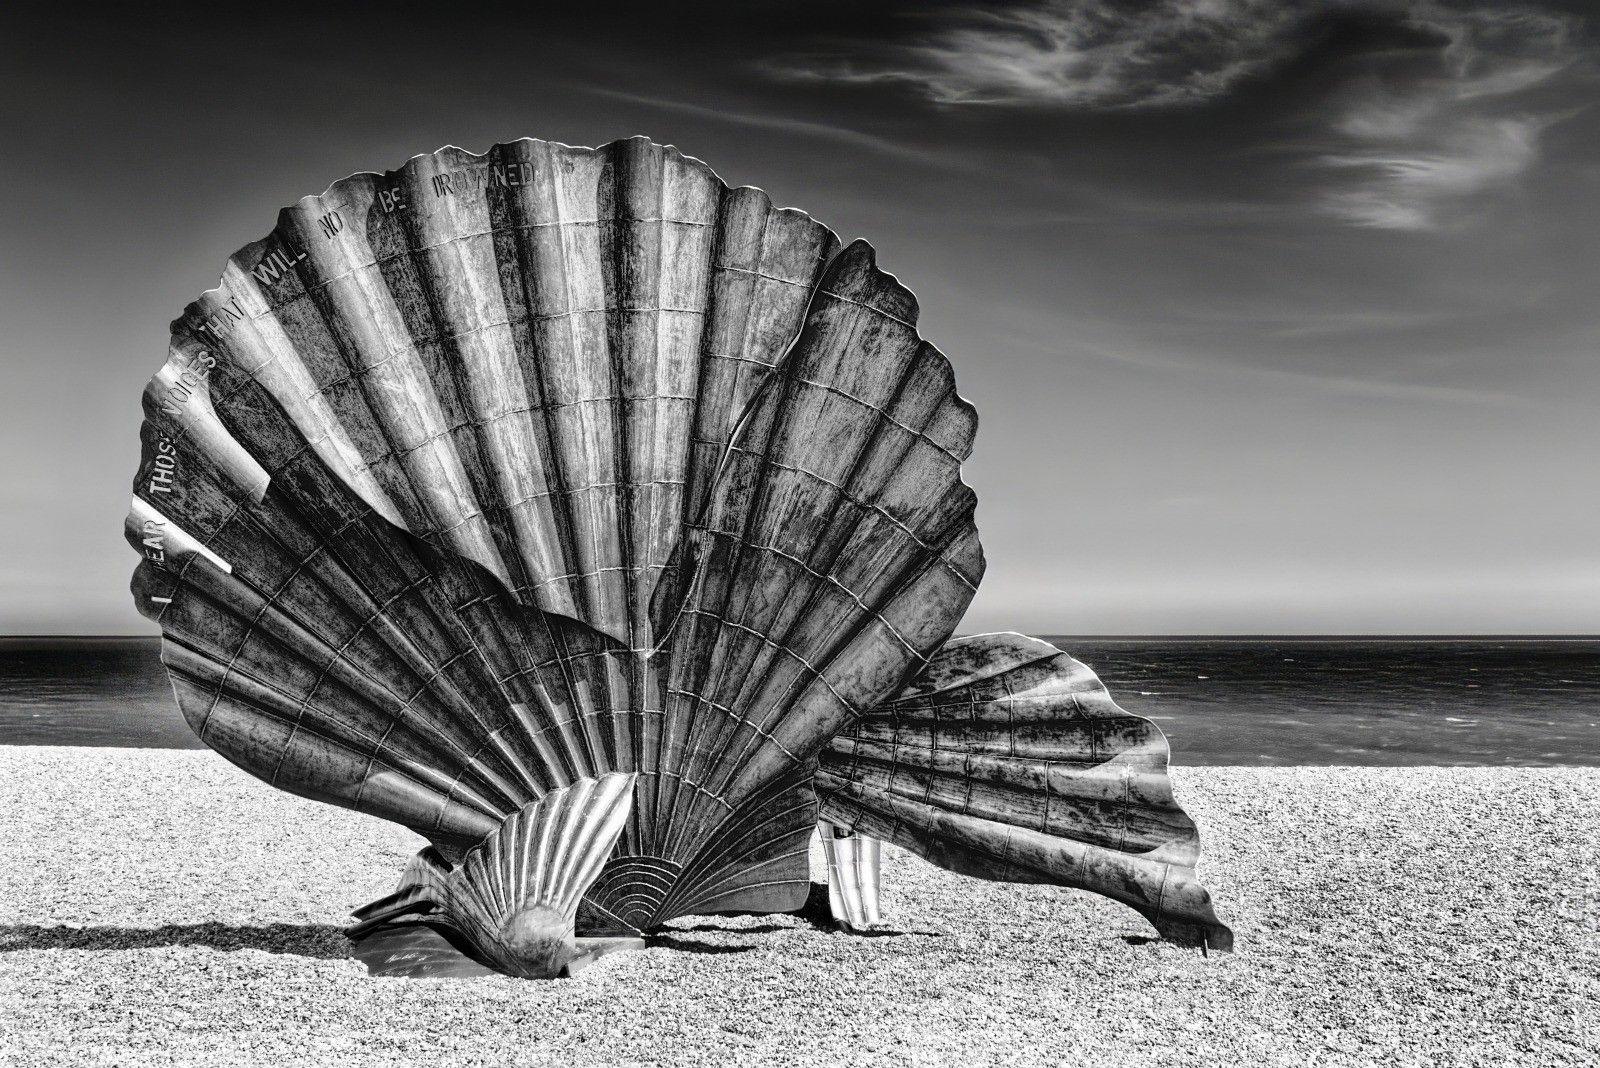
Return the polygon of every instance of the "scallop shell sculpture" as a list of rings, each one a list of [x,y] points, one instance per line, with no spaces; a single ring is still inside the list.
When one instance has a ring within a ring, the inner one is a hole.
[[[796,911],[809,894],[808,845],[822,807],[835,831],[889,839],[963,871],[1087,887],[1127,900],[1180,940],[1222,946],[1227,939],[1193,873],[1198,840],[1165,786],[1166,745],[1156,730],[1088,693],[1085,668],[1030,639],[992,636],[946,646],[984,571],[971,491],[960,479],[977,424],[944,356],[917,336],[917,303],[859,241],[844,248],[828,228],[668,148],[638,137],[593,150],[525,139],[476,155],[448,147],[386,174],[356,174],[282,212],[273,233],[232,256],[221,282],[174,322],[168,360],[149,385],[128,538],[144,556],[132,582],[137,605],[163,628],[163,658],[186,720],[205,744],[276,787],[408,825],[431,841],[392,897],[372,906],[358,934],[405,913],[439,918],[478,962],[523,976],[559,971],[561,909],[546,909],[537,939],[506,924],[538,903],[529,879],[491,911],[461,905],[484,856],[534,855],[559,827],[608,858],[596,871],[565,846],[565,877],[582,878],[576,935],[635,935],[686,913]],[[1026,728],[997,722],[1006,686],[1041,695]],[[876,887],[875,849],[850,850],[853,888]],[[941,694],[973,711],[973,730],[952,729]]]

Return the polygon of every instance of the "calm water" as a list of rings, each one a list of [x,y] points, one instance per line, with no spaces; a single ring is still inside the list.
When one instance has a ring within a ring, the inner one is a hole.
[[[1123,706],[1158,722],[1171,739],[1176,764],[1318,764],[1600,765],[1600,640],[1424,639],[1051,639],[1096,669]],[[157,639],[0,639],[0,743],[199,748],[179,714],[159,663]]]

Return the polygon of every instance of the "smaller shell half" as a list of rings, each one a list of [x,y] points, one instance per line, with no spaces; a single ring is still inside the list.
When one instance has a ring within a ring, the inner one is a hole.
[[[1183,944],[1230,950],[1233,935],[1218,919],[1197,874],[1199,833],[1173,797],[1166,740],[1155,725],[1118,707],[1092,670],[1046,642],[1016,634],[989,634],[950,641],[899,698],[861,719],[823,751],[817,783],[823,820],[902,846],[939,865],[975,878],[1052,883],[1092,891],[1125,903],[1145,916],[1164,937]]]

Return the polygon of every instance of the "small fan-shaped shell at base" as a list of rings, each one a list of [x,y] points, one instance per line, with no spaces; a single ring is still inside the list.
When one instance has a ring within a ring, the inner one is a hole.
[[[451,873],[446,887],[449,911],[462,922],[467,933],[497,966],[512,974],[544,978],[557,973],[573,956],[574,923],[580,899],[597,877],[615,847],[631,809],[637,775],[611,773],[557,790],[513,814]]]
[[[953,639],[900,696],[864,717],[831,741],[820,760],[817,784],[823,820],[902,846],[941,866],[975,877],[1020,882],[1046,882],[1088,890],[1122,901],[1145,915],[1163,936],[1183,944],[1231,950],[1233,934],[1217,918],[1195,871],[1199,856],[1199,833],[1172,796],[1166,740],[1151,722],[1119,709],[1091,670],[1047,643],[1012,633]]]
[[[142,555],[133,594],[164,633],[163,658],[185,717],[205,744],[277,787],[400,822],[428,837],[448,866],[541,796],[613,772],[638,775],[616,853],[596,880],[580,915],[623,935],[691,912],[797,909],[809,888],[805,846],[817,819],[811,774],[819,750],[842,726],[891,697],[952,633],[983,572],[970,492],[959,477],[976,425],[945,358],[916,334],[917,303],[860,242],[844,247],[828,228],[752,189],[729,189],[702,163],[638,137],[593,150],[524,139],[475,155],[446,147],[386,174],[356,174],[282,212],[273,233],[234,254],[221,281],[174,322],[168,361],[148,387],[129,541]]]
[[[635,774],[611,773],[550,792],[511,815],[452,870],[430,848],[413,859],[394,894],[361,909],[347,935],[381,959],[391,973],[397,960],[429,974],[472,974],[470,965],[452,960],[448,931],[459,935],[473,951],[468,957],[505,973],[531,978],[553,978],[582,954],[573,935],[579,902],[615,848],[632,805]]]

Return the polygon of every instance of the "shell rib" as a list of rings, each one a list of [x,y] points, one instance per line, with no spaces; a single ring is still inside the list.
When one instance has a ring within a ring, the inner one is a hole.
[[[638,138],[591,150],[524,139],[476,156],[448,147],[387,174],[357,174],[283,212],[274,233],[234,255],[221,282],[174,322],[169,362],[150,384],[129,540],[144,554],[133,592],[166,635],[163,655],[187,720],[205,743],[276,786],[413,826],[454,861],[530,802],[581,779],[616,771],[639,775],[620,849],[594,884],[584,914],[620,931],[647,929],[684,912],[798,908],[807,893],[806,844],[816,816],[811,773],[819,748],[852,718],[892,696],[953,631],[983,572],[970,491],[959,479],[976,424],[944,358],[916,335],[917,304],[859,242],[844,249],[828,229],[750,189],[729,189],[702,163]]]
[[[830,911],[835,920],[847,930],[867,931],[881,923],[879,895],[881,856],[880,843],[877,839],[841,828],[823,819],[818,827],[827,867]]]
[[[1194,870],[1199,858],[1199,833],[1172,796],[1166,739],[1152,723],[1120,709],[1091,670],[1046,642],[1016,634],[990,634],[950,641],[903,693],[831,741],[821,757],[817,785],[824,821],[910,849],[934,863],[973,877],[1019,882],[1046,882],[1089,890],[1126,903],[1147,917],[1164,937],[1184,944],[1231,950],[1232,934],[1217,918]]]
[[[428,849],[413,859],[394,894],[359,911],[358,922],[346,934],[358,942],[399,929],[416,930],[415,922],[396,923],[417,913],[462,935],[475,952],[468,957],[509,974],[530,978],[551,978],[561,973],[578,955],[573,926],[581,897],[597,876],[618,841],[632,802],[635,775],[612,772],[597,779],[582,779],[516,811],[452,870]],[[433,974],[471,974],[444,950],[428,963]]]

